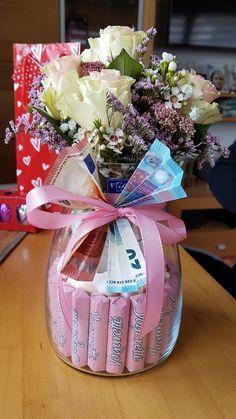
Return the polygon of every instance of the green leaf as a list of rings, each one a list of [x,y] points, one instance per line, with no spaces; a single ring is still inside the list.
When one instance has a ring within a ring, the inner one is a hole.
[[[47,113],[47,112],[40,108],[34,107],[34,108],[39,114],[47,119],[52,125],[59,135],[63,138],[69,143],[71,144],[72,142],[72,140],[68,138],[65,133],[62,132],[59,127],[58,124],[57,120],[56,120]]]
[[[125,50],[126,49],[122,49],[119,55],[109,64],[108,69],[115,69],[120,71],[122,75],[128,76],[133,78],[136,79],[138,78],[143,68],[141,64],[134,60]]]
[[[196,132],[194,137],[197,142],[198,142],[202,141],[207,133],[208,130],[211,125],[212,124],[194,124],[194,129],[195,127]]]

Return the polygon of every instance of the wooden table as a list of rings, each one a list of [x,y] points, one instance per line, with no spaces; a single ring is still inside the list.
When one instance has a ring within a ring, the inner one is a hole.
[[[51,233],[41,232],[37,234],[29,234],[1,265],[0,320],[1,339],[0,348],[0,418],[5,419],[122,419],[145,419],[160,418],[203,419],[236,418],[236,376],[235,372],[236,360],[236,315],[235,300],[202,269],[185,251],[181,249],[184,299],[183,318],[178,342],[170,358],[158,368],[153,369],[139,375],[122,378],[109,378],[90,375],[75,370],[64,363],[54,354],[47,337],[44,316],[44,292],[46,269]]]

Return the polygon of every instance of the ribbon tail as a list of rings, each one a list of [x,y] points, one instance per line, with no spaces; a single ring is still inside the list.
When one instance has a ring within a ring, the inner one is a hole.
[[[146,265],[146,296],[145,305],[144,320],[140,331],[139,336],[142,337],[155,328],[158,324],[160,320],[162,310],[164,290],[164,258],[161,238],[155,221],[141,214],[137,211],[133,211],[134,214],[139,226],[143,243],[145,261]]]

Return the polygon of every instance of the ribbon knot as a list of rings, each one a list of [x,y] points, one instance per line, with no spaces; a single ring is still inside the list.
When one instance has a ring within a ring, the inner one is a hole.
[[[119,218],[126,217],[127,215],[127,209],[129,208],[121,207],[119,208],[117,208],[117,217]]]

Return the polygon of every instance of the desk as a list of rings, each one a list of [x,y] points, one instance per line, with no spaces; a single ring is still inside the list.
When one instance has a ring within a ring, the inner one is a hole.
[[[222,209],[220,204],[212,194],[207,183],[201,180],[197,179],[191,187],[184,188],[188,198],[175,200],[168,203],[168,208],[169,212],[179,218],[181,218],[183,211],[194,211],[198,210],[199,214],[203,210],[214,210],[215,216],[211,213],[210,218],[206,221],[198,228],[189,229],[188,232],[187,237],[183,244],[193,247],[203,249],[217,255],[222,258],[236,258],[236,229],[231,228],[221,221],[217,221],[217,210]]]
[[[47,338],[44,316],[44,290],[47,260],[49,250],[51,233],[41,232],[37,234],[28,234],[0,267],[1,279],[0,306],[1,353],[0,360],[0,417],[4,419],[128,419],[163,419],[167,418],[182,419],[216,419],[221,418],[230,419],[235,417],[236,403],[236,376],[235,372],[236,360],[236,308],[234,299],[204,271],[185,251],[181,249],[184,299],[183,318],[178,342],[170,358],[158,368],[153,369],[139,375],[122,378],[108,378],[89,375],[73,369],[60,360],[54,353]]]

